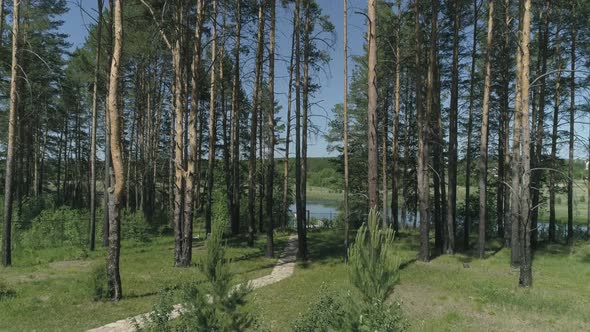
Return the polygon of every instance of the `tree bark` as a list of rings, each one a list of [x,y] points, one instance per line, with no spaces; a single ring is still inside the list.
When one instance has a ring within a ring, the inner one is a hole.
[[[465,207],[464,234],[464,250],[467,251],[470,246],[470,238],[469,240],[471,221],[471,202],[470,198],[471,180],[471,166],[472,158],[471,147],[472,143],[473,121],[475,86],[475,76],[477,53],[477,41],[479,8],[477,0],[474,0],[473,5],[474,13],[474,20],[472,46],[471,58],[470,81],[469,105],[467,131],[466,174],[465,182],[466,181]]]
[[[378,172],[377,130],[377,118],[377,76],[376,72],[377,58],[376,29],[376,0],[368,0],[368,46],[368,197],[369,209],[377,209],[378,203],[378,188],[377,184]]]
[[[236,8],[236,32],[234,68],[232,87],[232,104],[231,127],[231,133],[230,146],[232,162],[232,169],[231,204],[231,229],[233,235],[238,235],[240,228],[239,220],[240,216],[240,141],[239,131],[240,127],[240,108],[241,104],[239,98],[240,93],[239,89],[240,85],[240,59],[241,29],[242,25],[241,18],[241,1],[237,1]]]
[[[576,8],[576,1],[571,2],[572,7],[571,11],[573,16],[571,31],[571,49],[570,72],[570,107],[569,118],[570,122],[569,135],[569,147],[568,170],[568,214],[567,237],[567,241],[569,245],[573,245],[574,240],[573,219],[573,186],[574,150],[575,105],[575,81],[576,59],[576,41],[577,37]]]
[[[521,98],[520,112],[522,113],[522,147],[521,151],[522,157],[521,161],[522,175],[522,186],[520,190],[521,195],[520,199],[522,203],[520,217],[521,231],[521,258],[519,284],[522,287],[528,287],[532,286],[532,262],[531,245],[530,241],[531,237],[530,210],[530,151],[529,106],[529,66],[530,58],[529,51],[530,35],[531,13],[531,0],[521,0],[523,3],[523,20],[521,34],[521,41],[519,49],[522,54],[522,66],[520,78]]]
[[[114,184],[109,189],[109,245],[107,257],[107,271],[109,290],[112,301],[119,301],[122,297],[122,289],[119,268],[120,246],[120,237],[121,233],[120,224],[120,211],[122,206],[125,184],[123,161],[121,145],[121,128],[120,113],[118,99],[118,88],[123,42],[122,19],[122,0],[114,0],[114,43],[109,82],[108,105],[108,110],[111,129],[110,133],[111,139],[111,149],[114,172]]]
[[[417,169],[417,195],[419,203],[420,221],[420,244],[419,259],[425,262],[429,261],[430,256],[429,247],[429,172],[428,168],[429,156],[428,142],[429,138],[429,116],[428,109],[424,110],[423,104],[422,93],[421,50],[420,11],[420,5],[419,0],[414,0],[415,24],[415,61],[416,75],[415,79],[416,89],[416,109],[418,120],[418,154],[417,158],[418,162]],[[431,89],[433,70],[429,67],[428,74],[428,87]],[[426,105],[432,105],[428,100]]]
[[[296,156],[295,160],[296,190],[296,210],[298,241],[298,247],[297,258],[301,260],[306,260],[307,258],[306,233],[305,222],[305,206],[303,205],[301,191],[302,186],[301,163],[301,75],[300,71],[301,67],[300,36],[301,25],[300,23],[301,19],[300,14],[301,0],[295,0],[295,57],[295,80],[296,102],[296,126],[295,130],[296,136]]]
[[[97,26],[97,46],[93,86],[92,109],[91,145],[91,160],[90,203],[90,226],[89,247],[91,251],[95,251],[95,237],[96,215],[96,138],[97,122],[98,100],[98,85],[100,69],[101,50],[102,38],[102,20],[103,0],[97,0],[98,21]]]
[[[293,80],[295,45],[295,15],[293,21],[293,27],[291,51],[289,66],[289,80],[288,87],[287,106],[286,133],[285,150],[283,188],[283,192],[282,227],[287,227],[289,215],[289,206],[288,202],[289,194],[289,158],[290,154],[291,132],[292,102]]]
[[[460,19],[460,4],[459,0],[453,0],[453,45],[451,95],[449,118],[449,130],[448,175],[447,217],[447,223],[446,246],[445,250],[447,254],[453,254],[455,249],[455,237],[454,226],[456,218],[456,202],[457,180],[457,162],[458,156],[457,152],[458,142],[457,137],[458,119],[459,77],[459,41]]]
[[[4,221],[2,237],[2,266],[6,267],[11,266],[12,262],[12,241],[11,243],[12,219],[13,183],[15,154],[15,132],[17,125],[17,118],[18,96],[17,86],[18,74],[18,53],[19,47],[18,43],[19,29],[19,15],[21,0],[13,0],[13,7],[12,47],[11,60],[11,77],[8,128],[8,135],[6,159],[6,166],[4,194]]]
[[[343,106],[343,123],[344,129],[343,147],[344,159],[344,243],[345,257],[349,256],[348,255],[350,222],[349,219],[349,156],[348,145],[349,141],[348,137],[349,125],[348,102],[348,0],[343,0],[344,39],[343,54],[344,79],[343,92],[344,97]]]
[[[553,169],[549,174],[549,192],[550,196],[549,203],[549,223],[548,238],[549,242],[556,242],[556,224],[555,209],[556,187],[556,180],[557,176],[556,171],[558,167],[557,154],[558,127],[559,123],[559,111],[561,100],[561,74],[562,70],[561,47],[561,37],[560,39],[561,21],[560,16],[558,16],[558,21],[555,33],[556,37],[555,44],[555,54],[557,66],[557,73],[554,100],[554,105],[552,129],[551,154],[551,166]]]
[[[182,249],[180,266],[186,267],[191,265],[192,259],[192,238],[193,232],[194,198],[196,176],[197,156],[198,152],[197,139],[198,134],[197,131],[198,103],[201,84],[200,70],[201,64],[201,39],[203,20],[203,0],[197,0],[197,8],[195,32],[193,47],[194,49],[193,60],[191,66],[191,107],[189,115],[188,127],[189,133],[189,152],[186,178],[184,215],[184,222],[182,234]]]
[[[513,135],[512,177],[511,214],[511,267],[518,267],[521,262],[521,236],[522,232],[520,219],[521,215],[522,203],[520,195],[522,177],[521,160],[521,152],[523,148],[521,145],[522,129],[522,114],[521,110],[522,100],[521,77],[523,69],[522,66],[522,51],[517,48],[516,55],[516,85],[515,110]],[[519,24],[518,31],[521,32],[523,27],[523,0],[519,1]],[[519,34],[519,40],[518,45],[521,46],[521,38]]]
[[[249,235],[248,240],[248,245],[253,247],[256,228],[256,216],[255,209],[256,187],[256,159],[257,153],[256,148],[259,105],[260,105],[260,84],[263,61],[263,56],[264,12],[263,2],[260,1],[258,8],[258,21],[257,44],[256,58],[255,75],[253,101],[253,108],[251,122],[250,147],[249,166],[248,178],[249,182],[248,204],[249,218],[248,231]]]
[[[216,104],[216,70],[218,58],[217,49],[217,0],[212,0],[213,8],[213,16],[212,39],[211,54],[212,62],[210,72],[210,90],[209,113],[209,129],[208,127],[209,137],[208,168],[207,173],[207,190],[206,215],[206,231],[208,235],[211,231],[212,209],[212,202],[214,179],[215,153],[216,135],[216,112],[215,108]]]
[[[488,5],[488,25],[486,43],[485,70],[483,103],[481,132],[479,168],[479,224],[478,253],[479,257],[483,259],[485,252],[485,243],[487,216],[487,179],[488,163],[487,159],[488,147],[488,128],[489,110],[491,83],[491,56],[493,36],[494,6],[494,0],[489,0]]]
[[[268,139],[269,149],[267,184],[266,195],[266,215],[268,222],[266,226],[267,241],[266,252],[267,257],[274,257],[274,242],[273,235],[274,231],[273,198],[275,163],[274,159],[275,139],[275,102],[274,93],[275,77],[275,41],[276,19],[276,0],[269,0],[271,14],[269,61],[269,102],[268,119],[269,135]]]

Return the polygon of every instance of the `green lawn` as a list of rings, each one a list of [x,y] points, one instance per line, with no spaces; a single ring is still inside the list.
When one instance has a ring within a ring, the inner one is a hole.
[[[427,263],[415,262],[418,246],[416,233],[402,232],[397,237],[399,254],[403,262],[400,281],[389,299],[400,303],[412,331],[567,331],[584,330],[590,323],[590,313],[587,304],[590,287],[590,243],[579,240],[573,248],[557,245],[543,246],[536,252],[533,264],[534,286],[530,289],[518,288],[518,272],[509,267],[509,251],[501,248],[492,240],[485,260],[475,259],[469,253],[438,257]],[[172,267],[173,238],[161,236],[146,244],[125,242],[122,249],[121,268],[125,298],[118,303],[92,301],[90,279],[93,266],[104,263],[104,250],[91,254],[86,259],[77,259],[79,252],[65,248],[17,254],[14,258],[15,267],[1,270],[1,278],[17,291],[15,297],[0,300],[0,330],[5,331],[80,331],[149,311],[158,299],[158,292],[164,288],[175,288],[187,281],[200,279],[200,274],[195,267],[185,269]],[[248,296],[248,305],[258,316],[263,328],[272,331],[289,331],[294,320],[306,311],[324,289],[343,294],[354,291],[348,281],[346,266],[343,262],[342,230],[309,231],[310,262],[298,265],[293,276],[277,283],[257,290]],[[264,238],[260,238],[253,249],[246,247],[244,241],[232,240],[228,253],[232,258],[237,282],[268,274],[277,260],[263,258]],[[200,242],[194,249],[195,262],[205,253]],[[279,234],[277,249],[281,251],[286,242],[286,234]]]
[[[16,292],[16,297],[0,300],[0,331],[81,331],[149,311],[158,299],[158,292],[165,288],[176,288],[188,281],[201,279],[201,275],[196,267],[186,268],[173,268],[173,249],[174,245],[172,237],[160,237],[147,244],[124,242],[121,255],[121,276],[123,283],[124,299],[117,303],[92,301],[91,271],[95,265],[104,265],[105,253],[103,249],[84,259],[79,259],[79,250],[63,248],[24,253],[15,250],[14,267],[0,269],[0,279],[9,284]],[[237,274],[236,283],[269,274],[277,260],[263,257],[265,242],[262,235],[254,248],[248,248],[243,241],[232,241],[228,253],[233,262],[233,269]],[[193,258],[195,262],[204,254],[203,242],[194,244]],[[277,249],[280,253],[286,242],[286,235],[280,234],[277,240]]]
[[[492,247],[487,253],[488,257],[482,261],[467,255],[441,256],[428,263],[414,262],[417,249],[416,234],[402,233],[398,238],[400,255],[406,263],[402,269],[400,281],[391,297],[391,301],[398,301],[410,323],[410,331],[566,331],[585,330],[590,322],[590,312],[587,303],[590,292],[590,243],[580,242],[572,249],[558,245],[541,248],[536,254],[533,265],[534,275],[534,288],[521,290],[518,286],[518,272],[509,268],[509,250]],[[306,311],[323,287],[336,292],[347,293],[351,288],[348,281],[346,268],[342,260],[342,240],[338,233],[328,232],[310,232],[311,262],[305,266],[299,265],[291,278],[256,291],[251,297],[251,307],[257,309],[266,327],[273,331],[289,331],[293,320]]]

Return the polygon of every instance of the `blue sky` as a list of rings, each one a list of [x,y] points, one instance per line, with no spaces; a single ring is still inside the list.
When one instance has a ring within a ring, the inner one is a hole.
[[[321,88],[312,101],[311,118],[312,123],[324,133],[328,128],[328,122],[332,115],[331,110],[334,105],[342,102],[343,98],[343,16],[343,0],[318,0],[324,14],[329,15],[335,29],[333,49],[329,50],[332,60],[323,72],[316,73],[315,77],[321,82]],[[290,52],[292,27],[291,23],[292,11],[280,8],[277,11],[277,55],[276,68],[277,82],[276,89],[278,101],[284,110],[279,115],[284,120],[287,108],[288,62]],[[65,22],[63,27],[64,31],[70,35],[70,40],[74,48],[83,44],[87,34],[88,25],[93,24],[96,14],[96,0],[69,0],[70,11],[62,17]],[[367,0],[348,0],[349,12],[349,58],[362,52],[366,31],[365,17],[355,12],[366,12]],[[308,155],[312,157],[320,157],[329,155],[326,149],[326,144],[322,133],[311,138]],[[248,71],[252,64],[247,58],[243,74],[245,78],[251,75]],[[349,60],[349,72],[353,71]]]

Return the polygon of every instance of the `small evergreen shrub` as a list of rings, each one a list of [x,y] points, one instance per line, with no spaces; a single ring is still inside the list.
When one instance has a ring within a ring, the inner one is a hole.
[[[399,279],[399,270],[400,260],[395,251],[393,243],[394,241],[394,232],[391,228],[381,229],[377,212],[373,209],[369,212],[368,224],[362,225],[357,233],[355,241],[348,251],[349,263],[349,277],[352,283],[361,293],[366,301],[370,303],[376,301],[383,302],[392,290],[394,285]]]
[[[196,282],[186,283],[181,290],[182,315],[173,324],[168,321],[172,308],[171,293],[164,293],[161,297],[159,302],[155,306],[148,325],[141,327],[137,324],[138,329],[144,331],[243,331],[249,328],[254,328],[256,321],[253,316],[245,307],[246,302],[245,297],[250,291],[247,286],[239,286],[235,287],[231,285],[232,274],[230,268],[229,260],[225,256],[225,246],[223,242],[223,236],[227,223],[221,219],[215,219],[212,225],[212,231],[206,242],[207,253],[198,265],[206,280],[205,284]]]

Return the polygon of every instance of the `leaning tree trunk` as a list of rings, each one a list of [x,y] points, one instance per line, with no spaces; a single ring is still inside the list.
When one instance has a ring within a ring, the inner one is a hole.
[[[368,197],[369,209],[377,209],[378,201],[378,188],[377,184],[378,170],[377,132],[376,128],[377,116],[377,76],[376,72],[377,58],[376,27],[376,0],[369,0],[368,5],[368,21],[369,19],[368,40]]]
[[[281,225],[286,228],[288,223],[289,209],[289,175],[289,161],[291,137],[291,127],[292,105],[293,77],[294,65],[293,66],[295,51],[294,49],[295,45],[295,17],[293,21],[294,25],[294,30],[292,36],[291,52],[289,66],[289,79],[288,86],[286,127],[285,152],[283,179],[283,191],[282,214],[282,220]]]
[[[485,70],[483,103],[481,129],[480,153],[479,166],[479,227],[478,248],[478,256],[483,259],[485,252],[485,241],[487,218],[487,173],[488,163],[487,159],[488,147],[488,125],[491,82],[491,53],[492,49],[494,4],[493,0],[489,0],[488,4],[488,26],[486,42]]]
[[[109,82],[108,105],[108,110],[111,129],[110,133],[111,139],[111,149],[114,173],[114,184],[109,189],[109,245],[107,257],[107,271],[109,291],[112,300],[117,301],[121,299],[122,295],[122,289],[119,268],[120,246],[120,237],[121,233],[120,222],[120,211],[122,206],[125,184],[123,160],[121,144],[121,128],[120,113],[118,99],[118,85],[120,74],[120,68],[123,42],[122,19],[122,0],[114,0],[114,45]]]
[[[17,89],[18,71],[18,53],[19,19],[20,0],[13,0],[13,18],[12,41],[11,70],[10,100],[9,104],[8,133],[6,161],[5,185],[4,202],[4,221],[2,237],[2,266],[6,267],[11,266],[12,260],[12,242],[11,244],[12,218],[13,184],[15,153],[15,131],[17,124],[17,111],[18,93]]]

